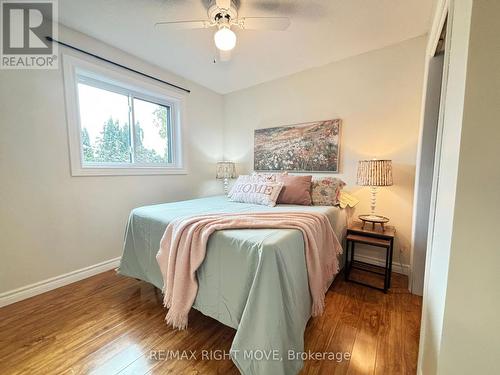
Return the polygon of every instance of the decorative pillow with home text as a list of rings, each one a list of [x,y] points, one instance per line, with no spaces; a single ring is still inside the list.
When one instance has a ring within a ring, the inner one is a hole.
[[[232,201],[244,203],[250,203],[264,205],[273,207],[275,204],[284,184],[280,182],[267,181],[261,178],[247,175],[241,175],[237,180],[231,189],[228,195],[229,199]]]
[[[276,182],[277,175],[278,176],[288,175],[288,172],[286,171],[272,173],[266,172],[256,172],[254,171],[251,176],[253,178],[257,178],[257,177],[266,181]]]

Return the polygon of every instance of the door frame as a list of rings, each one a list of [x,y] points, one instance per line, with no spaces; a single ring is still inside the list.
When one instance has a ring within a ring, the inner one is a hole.
[[[452,236],[454,211],[458,171],[463,113],[465,94],[469,39],[473,0],[440,0],[437,6],[428,46],[426,70],[428,69],[429,57],[434,53],[444,21],[447,19],[447,26],[441,102],[437,133],[435,160],[431,199],[425,269],[423,300],[417,374],[437,374],[448,279],[448,270]]]

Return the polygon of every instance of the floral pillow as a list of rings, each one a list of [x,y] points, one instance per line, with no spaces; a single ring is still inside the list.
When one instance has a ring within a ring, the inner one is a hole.
[[[331,206],[339,204],[339,196],[342,189],[345,185],[343,181],[337,178],[329,177],[314,179],[311,184],[311,192],[312,204],[318,206]]]
[[[283,182],[267,181],[260,178],[246,175],[241,175],[237,180],[229,192],[228,196],[231,201],[264,205],[270,206],[272,207],[276,205],[276,202],[283,186]]]

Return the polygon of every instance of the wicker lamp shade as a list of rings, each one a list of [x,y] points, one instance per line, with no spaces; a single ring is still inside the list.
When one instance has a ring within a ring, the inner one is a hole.
[[[358,162],[357,179],[357,184],[361,186],[388,186],[393,185],[392,166],[392,160],[362,160]]]
[[[220,161],[222,162],[217,162],[216,171],[216,179],[232,179],[236,177],[235,163],[234,162],[226,161]]]

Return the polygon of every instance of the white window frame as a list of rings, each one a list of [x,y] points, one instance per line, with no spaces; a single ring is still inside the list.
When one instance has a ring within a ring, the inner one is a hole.
[[[185,127],[184,115],[185,113],[186,95],[139,78],[131,73],[114,70],[103,64],[78,58],[72,55],[63,54],[63,65],[67,120],[71,171],[72,176],[141,175],[187,174],[186,158],[184,151],[182,133]],[[102,163],[95,164],[83,162],[83,150],[81,140],[81,130],[78,95],[78,82],[90,81],[92,86],[131,96],[140,100],[144,100],[170,107],[171,121],[171,137],[170,141],[172,156],[172,162],[167,164],[113,163],[106,164]]]

